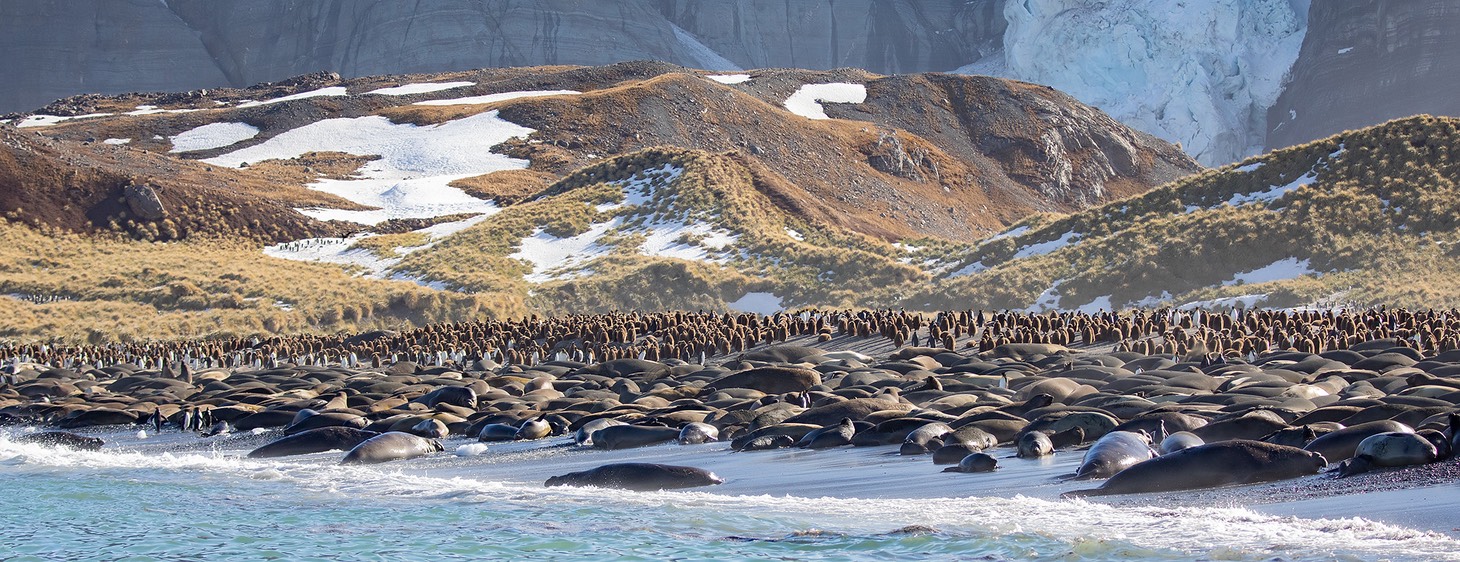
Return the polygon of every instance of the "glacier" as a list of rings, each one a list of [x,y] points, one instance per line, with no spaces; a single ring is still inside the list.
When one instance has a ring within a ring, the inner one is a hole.
[[[1008,26],[1004,35],[1002,60],[981,60],[955,72],[985,73],[1048,85],[1098,108],[1126,124],[1172,142],[1177,142],[1203,165],[1223,165],[1264,150],[1267,110],[1276,103],[1291,65],[1296,61],[1307,27],[1308,0],[1011,0],[1003,7]]]

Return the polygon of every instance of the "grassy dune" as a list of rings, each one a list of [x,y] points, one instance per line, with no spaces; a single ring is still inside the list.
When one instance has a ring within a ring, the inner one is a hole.
[[[1452,246],[1460,237],[1460,192],[1456,185],[1460,175],[1460,120],[1417,116],[1259,156],[1237,164],[1201,173],[1134,197],[1061,218],[1037,217],[1020,234],[969,247],[951,268],[977,262],[988,268],[984,273],[941,281],[910,297],[906,303],[939,308],[969,304],[994,308],[1027,306],[1058,281],[1060,307],[1076,307],[1108,295],[1113,305],[1181,303],[1258,294],[1266,307],[1320,303],[1362,306],[1384,304],[1422,308],[1460,305],[1450,273],[1460,266]],[[1234,283],[1237,274],[1263,268],[1281,260],[1306,261],[1310,274],[1256,284]],[[1063,239],[1069,242],[1043,255],[1018,255]]]

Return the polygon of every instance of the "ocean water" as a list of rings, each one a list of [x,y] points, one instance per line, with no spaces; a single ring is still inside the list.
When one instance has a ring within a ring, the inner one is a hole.
[[[242,435],[209,439],[173,432],[142,437],[134,430],[97,433],[109,442],[102,451],[84,452],[12,443],[24,427],[0,431],[0,560],[202,560],[225,559],[345,560],[886,560],[890,559],[1085,560],[1460,560],[1460,542],[1448,534],[1350,517],[1326,519],[1268,515],[1242,507],[1220,506],[1193,508],[1119,507],[1057,498],[1060,491],[1086,486],[1062,482],[1055,476],[1074,470],[1078,453],[1044,460],[1001,459],[1001,471],[989,474],[944,474],[925,457],[899,457],[886,448],[730,453],[724,444],[652,447],[627,451],[584,451],[556,442],[492,444],[482,456],[457,456],[449,453],[469,440],[448,440],[446,454],[368,467],[338,467],[342,452],[329,452],[284,459],[246,459],[241,456],[273,435]],[[724,485],[687,491],[644,492],[541,486],[547,476],[625,460],[651,460],[708,467],[727,479]]]

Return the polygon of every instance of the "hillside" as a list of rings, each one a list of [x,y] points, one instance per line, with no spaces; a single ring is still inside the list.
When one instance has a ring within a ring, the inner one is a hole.
[[[95,337],[356,329],[441,317],[443,307],[471,303],[447,319],[532,312],[632,309],[772,310],[803,305],[880,306],[933,279],[905,256],[899,240],[933,238],[952,244],[969,244],[1034,213],[1065,213],[1135,194],[1200,168],[1180,151],[1046,87],[992,78],[933,74],[885,77],[854,70],[823,72],[777,69],[730,75],[705,73],[662,63],[626,63],[602,67],[551,67],[352,79],[322,73],[249,88],[175,94],[87,95],[59,101],[1,126],[0,205],[14,248],[33,248],[47,237],[57,239],[58,254],[39,265],[19,251],[0,264],[23,275],[6,279],[0,289],[22,322],[3,337],[49,337],[77,320],[55,317],[108,306],[165,316],[155,327],[119,321]],[[215,277],[235,263],[260,270],[245,283]],[[334,290],[321,283],[347,271],[353,280]],[[189,254],[220,256],[194,266],[181,265]],[[102,255],[118,256],[105,268],[87,264]],[[299,267],[276,259],[333,264]],[[385,302],[352,295],[383,293]]]
[[[1209,170],[1137,196],[1067,216],[1036,216],[978,245],[923,252],[940,279],[905,299],[903,306],[922,308],[974,307],[1089,310],[1164,305],[1216,307],[1373,306],[1384,305],[1435,309],[1460,306],[1460,255],[1453,244],[1460,239],[1460,153],[1460,119],[1420,116],[1399,120],[1263,155],[1220,169]]]

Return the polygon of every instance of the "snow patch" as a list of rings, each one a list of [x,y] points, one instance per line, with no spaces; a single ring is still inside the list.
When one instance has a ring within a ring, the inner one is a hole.
[[[1027,312],[1045,312],[1059,309],[1061,298],[1059,294],[1059,287],[1065,280],[1060,280],[1055,282],[1047,289],[1038,296],[1033,304],[1024,310]]]
[[[201,109],[160,109],[152,105],[138,105],[133,111],[127,112],[124,115],[133,116],[138,116],[169,113],[187,113],[201,111]]]
[[[956,278],[980,273],[988,269],[981,260],[969,264],[947,275],[948,278]]]
[[[33,115],[24,118],[15,123],[16,128],[23,128],[49,126],[70,120],[111,116],[111,113],[94,113],[85,115],[71,116]]]
[[[215,165],[233,167],[264,160],[293,158],[309,152],[330,151],[381,157],[360,167],[358,178],[342,180],[324,179],[309,186],[378,209],[365,211],[330,209],[306,209],[300,211],[321,220],[343,220],[373,225],[392,218],[425,218],[464,213],[491,213],[497,210],[495,203],[477,199],[448,184],[453,181],[502,170],[526,168],[527,162],[491,152],[492,147],[511,138],[525,137],[533,130],[499,119],[496,110],[435,125],[396,124],[381,116],[327,119],[284,132],[260,144],[204,160]]]
[[[416,102],[412,105],[435,106],[468,105],[496,103],[515,99],[561,95],[574,95],[582,93],[574,90],[549,90],[547,91],[517,91],[449,99],[431,100]]]
[[[1078,234],[1072,230],[1063,234],[1059,239],[1029,245],[1016,252],[1013,258],[1019,259],[1037,256],[1047,254],[1055,251],[1079,240]]]
[[[547,233],[540,227],[534,230],[532,235],[521,240],[519,250],[507,257],[527,261],[533,265],[533,271],[523,277],[530,282],[539,283],[571,277],[565,270],[586,263],[609,252],[611,248],[597,244],[598,240],[604,236],[608,231],[622,223],[622,219],[616,218],[610,221],[593,224],[584,232],[574,236],[562,238]]]
[[[428,93],[468,86],[475,85],[475,82],[465,81],[459,81],[455,82],[431,83],[416,83],[378,89],[367,92],[365,94],[373,94],[395,96],[399,96]]]
[[[1345,47],[1345,48],[1338,49],[1337,54],[1341,55],[1346,54],[1352,51],[1354,47]]]
[[[786,226],[785,230],[786,234],[793,239],[799,241],[805,241],[805,236],[800,232]]]
[[[1311,183],[1317,178],[1312,171],[1282,186],[1274,186],[1264,191],[1252,193],[1241,193],[1233,195],[1226,203],[1233,206],[1239,206],[1257,203],[1267,204],[1279,199],[1288,193],[1303,185]]]
[[[1236,274],[1232,279],[1223,282],[1221,286],[1229,286],[1241,283],[1248,284],[1263,283],[1273,281],[1293,279],[1301,276],[1316,273],[1310,268],[1310,259],[1299,259],[1292,257],[1288,257],[1251,271]]]
[[[255,137],[261,130],[247,123],[235,122],[223,122],[203,125],[171,137],[172,147],[168,153],[178,153],[214,149],[229,146]]]
[[[1104,311],[1115,311],[1111,300],[1113,295],[1107,295],[1098,297],[1091,302],[1077,308],[1076,311],[1082,313],[1092,315]]]
[[[342,96],[347,95],[347,89],[342,86],[335,86],[333,87],[327,87],[312,91],[299,93],[263,101],[247,101],[240,103],[237,107],[242,108],[246,108],[297,100],[318,97],[325,97]]]
[[[1206,310],[1221,309],[1249,309],[1266,300],[1269,294],[1252,294],[1219,298],[1201,301],[1195,301],[1182,304],[1176,307],[1180,310],[1202,309]]]
[[[427,242],[418,246],[396,248],[399,257],[382,257],[371,251],[355,247],[361,241],[378,236],[371,233],[361,233],[341,238],[312,238],[277,244],[264,248],[264,255],[288,260],[327,263],[358,267],[364,275],[379,279],[391,278],[410,281],[439,290],[444,288],[440,282],[430,282],[398,274],[390,275],[389,271],[411,253],[434,246],[442,239],[479,223],[496,213],[489,212],[462,220],[437,224],[414,232],[427,234]]]
[[[775,294],[767,292],[750,292],[733,302],[727,303],[727,307],[734,311],[752,313],[764,315],[770,315],[783,310],[783,299]]]
[[[1171,300],[1173,297],[1169,291],[1164,291],[1159,295],[1148,296],[1138,301],[1131,303],[1132,306],[1138,308],[1154,308],[1163,303]]]
[[[1017,237],[1026,233],[1031,229],[1026,224],[1015,228],[995,235],[987,239],[985,242],[990,242],[1006,238]]]
[[[752,77],[748,74],[728,74],[726,75],[708,75],[706,78],[725,85],[733,85],[743,83],[749,81]]]
[[[641,255],[720,263],[726,259],[719,255],[739,241],[739,235],[705,222],[696,221],[691,217],[647,217],[631,222],[632,209],[656,203],[656,187],[675,181],[684,170],[668,165],[644,171],[629,180],[619,183],[624,195],[623,202],[601,204],[596,207],[600,213],[629,209],[625,213],[606,221],[594,223],[584,232],[568,237],[555,236],[539,228],[521,241],[518,250],[507,257],[531,262],[533,270],[523,278],[535,284],[582,275],[582,266],[614,250],[616,245],[602,241],[612,233],[615,237],[642,236],[642,243],[632,250]]]
[[[108,138],[103,141],[104,144],[113,145],[124,145],[128,144],[133,140],[130,138]]]
[[[784,106],[793,113],[811,119],[829,119],[821,103],[864,103],[866,98],[866,88],[863,84],[840,83],[827,83],[825,84],[811,84],[803,85],[784,102]]]

